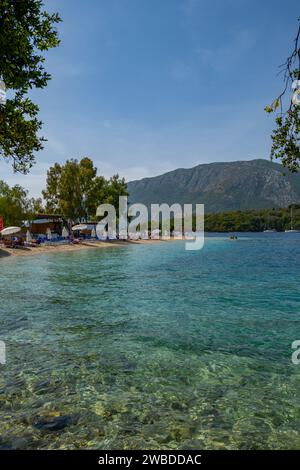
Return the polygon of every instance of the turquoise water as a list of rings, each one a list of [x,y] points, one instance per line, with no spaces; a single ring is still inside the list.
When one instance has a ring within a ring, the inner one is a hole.
[[[0,338],[7,344],[7,364],[0,367],[0,396],[1,448],[102,449],[300,449],[300,367],[291,363],[291,342],[300,338],[300,288],[299,284],[300,234],[248,234],[235,241],[219,236],[207,237],[203,251],[184,251],[184,242],[165,242],[100,250],[92,249],[69,253],[46,254],[32,257],[1,259],[0,306]]]

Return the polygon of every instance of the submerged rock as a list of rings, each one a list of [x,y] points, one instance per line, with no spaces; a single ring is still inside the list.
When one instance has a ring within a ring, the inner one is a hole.
[[[33,427],[42,431],[51,432],[56,431],[60,431],[67,427],[76,423],[78,419],[76,416],[66,415],[64,416],[53,417],[45,418],[41,419],[33,423]]]
[[[13,450],[13,448],[11,444],[10,443],[2,442],[0,440],[0,450]]]
[[[14,437],[10,439],[4,440],[0,440],[0,450],[21,450],[29,448],[32,446],[33,440],[30,436],[26,437]]]

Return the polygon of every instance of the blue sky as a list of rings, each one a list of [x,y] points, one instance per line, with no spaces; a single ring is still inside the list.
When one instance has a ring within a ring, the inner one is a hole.
[[[279,66],[290,52],[299,14],[299,1],[264,0],[168,0],[49,0],[44,3],[49,11],[59,11],[63,19],[59,29],[61,46],[47,54],[46,68],[54,77],[46,89],[33,92],[32,97],[40,104],[40,118],[44,121],[43,135],[48,138],[45,149],[37,155],[37,163],[28,176],[14,175],[9,164],[0,163],[1,177],[11,184],[18,183],[29,189],[32,195],[38,195],[44,184],[47,168],[56,161],[62,162],[71,157],[79,158],[86,155],[92,157],[100,173],[109,176],[117,172],[129,180],[155,175],[180,167],[189,167],[206,162],[268,158],[273,117],[267,116],[263,109],[281,89],[281,78],[277,76]]]

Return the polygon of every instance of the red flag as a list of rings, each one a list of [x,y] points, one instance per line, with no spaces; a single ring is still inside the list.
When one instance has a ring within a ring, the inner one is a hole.
[[[0,231],[3,230],[4,226],[4,222],[2,217],[0,217]]]

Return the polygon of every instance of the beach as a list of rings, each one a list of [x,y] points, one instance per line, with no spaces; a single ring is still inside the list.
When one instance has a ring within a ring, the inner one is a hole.
[[[98,240],[92,241],[87,240],[76,244],[68,243],[70,244],[58,244],[46,245],[44,244],[31,247],[7,248],[0,245],[0,258],[10,256],[16,256],[18,257],[35,255],[49,253],[57,253],[79,251],[85,249],[94,249],[98,248],[103,249],[107,248],[127,246],[131,244],[157,243],[163,240],[118,240],[102,241]]]

